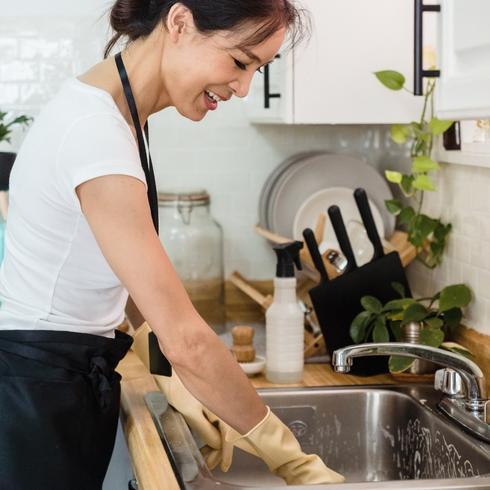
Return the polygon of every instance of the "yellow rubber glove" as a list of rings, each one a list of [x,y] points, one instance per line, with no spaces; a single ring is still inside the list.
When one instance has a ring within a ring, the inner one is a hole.
[[[222,437],[217,419],[213,414],[209,411],[193,396],[189,392],[182,383],[174,371],[171,377],[154,375],[155,380],[160,389],[165,395],[169,404],[183,415],[188,425],[206,446],[201,451],[209,468],[213,469],[221,462]],[[142,326],[137,329],[133,337],[132,349],[149,370],[148,335],[151,330],[146,321]],[[208,419],[210,414],[213,420]]]
[[[242,435],[205,407],[187,390],[175,373],[170,377],[154,376],[157,383],[171,405],[182,414],[190,427],[206,445],[201,451],[209,468],[214,469],[219,463],[222,471],[227,472],[231,465],[235,446],[263,460],[272,472],[286,481],[288,485],[331,483],[343,482],[344,478],[333,470],[329,469],[317,455],[307,455],[302,451],[299,443],[293,434],[268,407],[265,418],[246,434]],[[148,333],[150,329],[146,323],[136,331],[132,348],[148,368]]]
[[[226,472],[231,464],[234,445],[261,458],[272,472],[285,480],[288,485],[336,483],[340,483],[345,481],[343,476],[328,468],[318,456],[314,454],[308,455],[303,452],[299,443],[288,427],[268,408],[268,412],[266,416],[261,422],[245,435],[241,435],[228,425],[224,432],[221,469]]]

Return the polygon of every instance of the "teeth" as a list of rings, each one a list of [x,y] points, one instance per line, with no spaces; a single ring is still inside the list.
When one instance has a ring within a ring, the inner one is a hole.
[[[206,91],[206,94],[211,98],[217,102],[221,102],[222,100],[219,96],[210,91]]]

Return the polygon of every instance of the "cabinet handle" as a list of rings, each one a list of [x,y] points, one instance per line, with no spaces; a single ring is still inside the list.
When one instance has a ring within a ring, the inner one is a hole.
[[[423,78],[436,78],[440,76],[440,70],[423,70],[423,16],[425,12],[441,12],[441,5],[425,5],[423,0],[414,0],[414,12],[415,16],[414,23],[414,95],[419,96],[423,95]]]
[[[264,105],[265,109],[270,109],[270,100],[273,98],[281,98],[281,93],[270,93],[270,66],[266,65],[264,68]],[[282,58],[279,54],[274,57],[277,59]]]

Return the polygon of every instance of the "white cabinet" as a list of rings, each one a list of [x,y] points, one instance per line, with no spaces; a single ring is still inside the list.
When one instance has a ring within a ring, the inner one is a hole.
[[[411,91],[413,83],[413,53],[414,5],[413,0],[302,0],[301,4],[311,13],[312,25],[312,36],[309,43],[300,45],[291,52],[284,54],[270,66],[270,80],[269,93],[280,94],[280,98],[270,98],[270,108],[265,108],[264,86],[265,78],[261,75],[256,76],[247,100],[248,112],[251,121],[293,124],[380,124],[409,122],[420,117],[422,99],[404,91],[394,92],[382,86],[373,73],[380,70],[392,69],[403,73],[407,79],[407,86]]]
[[[439,53],[441,76],[437,87],[435,105],[438,117],[446,119],[486,119],[490,117],[490,0],[442,0],[441,7]]]

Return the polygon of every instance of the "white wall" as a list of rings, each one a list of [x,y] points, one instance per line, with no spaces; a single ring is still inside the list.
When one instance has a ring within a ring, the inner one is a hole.
[[[270,278],[274,271],[274,259],[268,244],[252,232],[257,219],[257,204],[261,187],[268,174],[283,160],[294,153],[311,149],[325,149],[362,155],[365,160],[380,170],[391,167],[402,167],[407,164],[400,149],[390,142],[385,127],[339,127],[319,126],[291,127],[250,125],[245,117],[242,103],[238,100],[227,103],[199,125],[183,119],[169,109],[151,119],[152,147],[159,189],[179,185],[205,187],[212,195],[214,216],[224,226],[226,274],[235,269],[252,278],[261,279]],[[55,93],[62,81],[81,72],[101,58],[102,48],[109,31],[104,20],[97,22],[108,3],[95,0],[81,2],[25,0],[16,3],[0,0],[0,108],[15,113],[28,113],[35,116],[44,103]],[[453,282],[467,282],[476,293],[476,299],[467,314],[472,326],[490,335],[490,192],[490,170],[452,165],[445,169],[440,193],[428,199],[427,206],[453,222],[454,230],[444,265],[433,273],[415,265],[410,268],[411,283],[417,291],[428,292]],[[23,134],[15,134],[13,151],[21,144]]]

